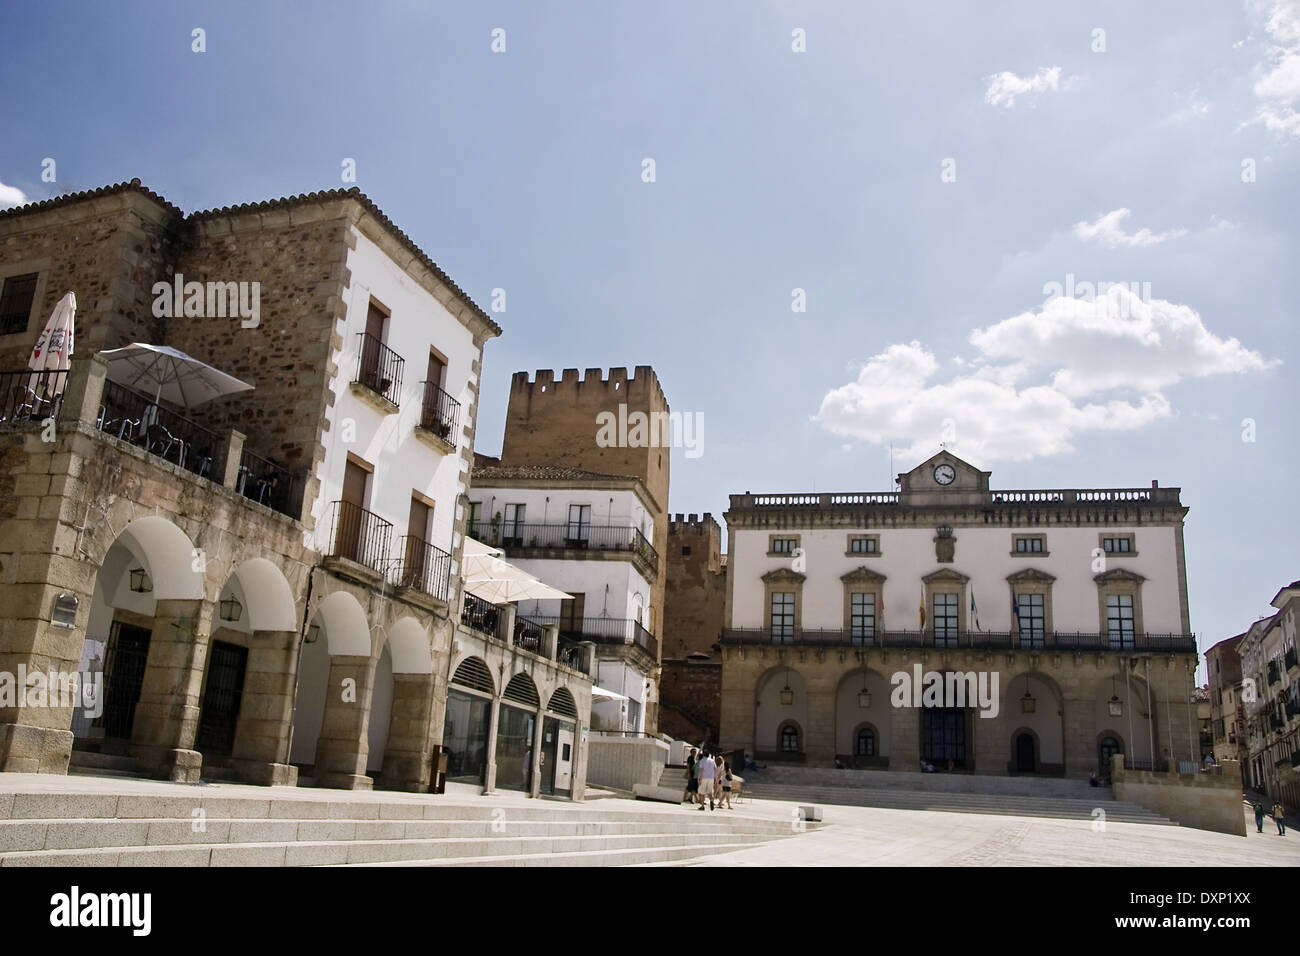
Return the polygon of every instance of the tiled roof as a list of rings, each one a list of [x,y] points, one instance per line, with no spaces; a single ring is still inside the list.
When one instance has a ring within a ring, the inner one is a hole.
[[[635,476],[613,475],[562,466],[545,464],[504,466],[499,464],[476,467],[473,473],[473,481],[477,484],[485,483],[489,479],[594,480],[640,480]]]
[[[136,178],[128,182],[117,183],[79,192],[66,194],[41,201],[28,203],[0,211],[0,219],[10,218],[48,210],[92,199],[127,191],[135,191],[154,201],[171,213],[178,217],[183,217],[183,212],[169,202],[165,198],[142,185],[140,179]]]
[[[502,328],[480,307],[403,231],[371,200],[357,187],[339,188],[264,201],[197,211],[187,216],[161,196],[148,189],[137,178],[130,181],[23,205],[0,211],[0,219],[39,212],[95,198],[129,190],[143,194],[186,222],[204,221],[232,215],[286,208],[303,204],[348,199],[356,200],[390,233],[464,302],[499,336]]]

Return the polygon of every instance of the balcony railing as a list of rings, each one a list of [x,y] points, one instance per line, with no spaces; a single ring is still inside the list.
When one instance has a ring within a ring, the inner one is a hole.
[[[358,333],[359,347],[357,370],[354,382],[370,389],[395,406],[399,405],[404,367],[404,360],[380,340],[369,333]]]
[[[989,492],[991,503],[995,505],[1093,504],[1102,503],[1178,504],[1180,489],[1154,487],[1130,489],[1034,489]],[[730,495],[731,510],[768,509],[774,510],[853,509],[884,506],[894,508],[901,504],[900,492],[854,492],[850,493],[803,493]]]
[[[392,583],[396,586],[414,589],[442,601],[448,600],[450,579],[450,554],[415,536],[408,535],[399,538],[398,547],[399,559],[391,574]]]
[[[52,371],[34,372],[30,370],[0,372],[0,425],[15,425],[40,421],[57,415],[61,402],[61,396],[67,381],[67,371]]]
[[[786,633],[760,628],[723,630],[722,643],[731,645],[794,644],[810,646],[848,646],[902,648],[964,648],[986,650],[1008,649],[1112,652],[1133,650],[1196,653],[1195,635],[1139,633],[1121,640],[1102,633],[1084,633],[1050,632],[1034,639],[1011,632],[965,631],[946,637],[927,631],[877,631],[869,636],[843,630],[795,629]]]
[[[464,596],[461,618],[461,623],[465,626],[486,635],[494,637],[498,634],[500,619],[500,608],[471,594],[466,592]]]
[[[518,616],[516,618],[512,640],[513,645],[538,654],[542,654],[542,638],[544,625],[535,619]]]
[[[652,569],[658,566],[658,552],[636,526],[602,526],[574,523],[496,523],[481,521],[474,525],[471,534],[485,543],[508,551],[529,548],[569,550],[629,552],[644,559]]]
[[[244,496],[281,513],[292,515],[298,476],[245,448],[241,455],[237,490]]]
[[[530,615],[529,619],[541,626],[553,624],[558,625],[560,635],[572,641],[583,641],[602,644],[636,644],[657,660],[658,654],[658,640],[635,619],[599,617],[589,617],[577,620],[560,616]]]
[[[153,398],[114,382],[105,382],[101,407],[96,423],[99,429],[120,439],[142,447],[148,452],[180,466],[202,477],[210,477],[213,456],[223,441],[216,433],[177,413],[156,403]]]
[[[330,506],[332,532],[328,556],[344,558],[382,573],[389,554],[392,525],[377,515],[351,502],[336,499]]]
[[[432,382],[425,382],[419,427],[431,432],[450,444],[455,446],[460,412],[460,403]]]
[[[584,673],[588,673],[588,669],[585,665],[584,649],[576,642],[564,637],[558,637],[556,661]]]

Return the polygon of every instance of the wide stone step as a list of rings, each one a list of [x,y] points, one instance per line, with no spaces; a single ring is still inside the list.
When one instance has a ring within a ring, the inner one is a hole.
[[[708,856],[748,849],[756,844],[750,843],[716,844],[706,849],[698,846],[667,847],[661,846],[636,850],[622,849],[603,849],[557,854],[531,854],[516,856],[474,857],[403,861],[402,866],[570,866],[574,867],[650,865],[693,861]],[[346,864],[361,866],[382,866],[386,863]]]

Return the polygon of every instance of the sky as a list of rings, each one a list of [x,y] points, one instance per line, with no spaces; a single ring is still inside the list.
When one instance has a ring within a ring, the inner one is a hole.
[[[534,2],[193,3],[161,2],[3,4],[0,14],[0,207],[137,178],[186,212],[349,185],[346,173],[484,308],[504,289],[503,336],[486,344],[477,448],[499,453],[511,373],[523,370],[652,365],[674,411],[693,418],[700,444],[672,450],[670,511],[723,514],[732,493],[893,490],[894,478],[945,446],[1007,489],[1180,486],[1185,506],[1190,615],[1203,648],[1247,628],[1297,573],[1296,304],[1300,297],[1300,0],[1053,3]]]

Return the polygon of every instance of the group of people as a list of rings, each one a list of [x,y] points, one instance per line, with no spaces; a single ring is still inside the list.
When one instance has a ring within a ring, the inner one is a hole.
[[[727,809],[732,809],[731,798],[733,783],[733,775],[730,763],[723,758],[721,754],[715,755],[707,751],[702,752],[692,749],[687,760],[687,784],[681,802],[697,803],[700,811],[704,811],[706,799],[710,810],[725,805]]]
[[[1253,808],[1258,832],[1263,832],[1263,821],[1266,816],[1272,817],[1276,823],[1279,835],[1285,835],[1285,810],[1280,802],[1275,803],[1270,811],[1262,800],[1256,802]]]

